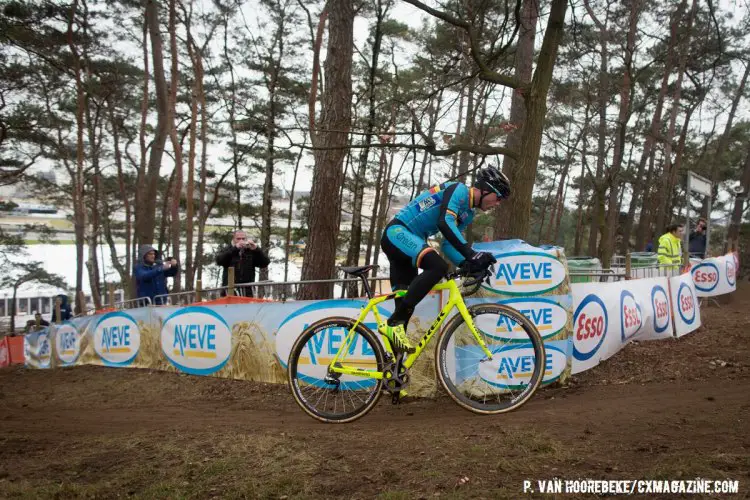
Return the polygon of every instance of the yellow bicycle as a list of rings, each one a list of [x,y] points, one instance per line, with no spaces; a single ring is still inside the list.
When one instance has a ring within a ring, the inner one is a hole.
[[[478,414],[498,414],[517,409],[531,398],[543,379],[546,362],[544,342],[534,324],[518,311],[506,305],[486,302],[467,307],[456,279],[467,278],[462,284],[467,295],[474,293],[491,274],[489,270],[479,275],[472,275],[463,270],[450,273],[432,291],[449,291],[448,301],[417,345],[414,353],[407,356],[393,349],[387,337],[380,335],[381,341],[365,323],[371,312],[378,327],[386,321],[377,307],[384,302],[403,296],[405,290],[373,297],[365,275],[376,266],[341,268],[346,273],[362,279],[368,300],[358,318],[328,317],[309,325],[293,345],[288,360],[288,378],[293,396],[302,409],[314,418],[327,423],[347,423],[363,416],[375,406],[382,392],[389,392],[395,405],[411,381],[410,369],[454,308],[458,311],[441,331],[435,351],[436,372],[443,388],[458,405]],[[333,346],[334,339],[341,342],[334,356],[326,358],[320,355],[320,345]]]

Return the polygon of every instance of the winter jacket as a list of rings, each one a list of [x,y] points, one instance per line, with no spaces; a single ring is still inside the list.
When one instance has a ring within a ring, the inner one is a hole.
[[[696,256],[701,258],[705,258],[706,248],[706,232],[704,231],[700,233],[696,232],[691,233],[689,239],[689,253]]]
[[[223,267],[222,278],[222,286],[227,286],[228,282],[228,267],[234,267],[235,271],[235,283],[239,284],[244,283],[250,283],[255,281],[255,268],[265,268],[270,264],[270,260],[258,246],[254,250],[246,249],[239,249],[234,246],[228,246],[217,255],[216,260],[217,265]],[[247,296],[252,296],[252,290],[248,286],[241,294]]]
[[[166,295],[168,291],[166,284],[166,278],[175,276],[178,272],[179,266],[175,265],[165,271],[159,252],[153,247],[149,245],[142,245],[139,250],[138,259],[138,263],[135,267],[134,272],[136,283],[137,297],[140,298],[148,297],[154,303],[155,297],[161,295]],[[156,251],[156,258],[153,264],[147,264],[144,260],[145,255],[152,250]]]
[[[51,320],[53,322],[68,321],[72,316],[72,310],[71,306],[68,301],[68,297],[64,294],[60,294],[55,297],[55,299],[60,298],[61,302],[60,308],[62,319],[58,320],[56,317],[56,312],[57,308],[54,299],[53,302],[53,306]]]

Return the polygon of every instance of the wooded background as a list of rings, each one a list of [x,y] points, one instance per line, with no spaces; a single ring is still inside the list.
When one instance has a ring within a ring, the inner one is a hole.
[[[305,239],[301,279],[334,278],[336,265],[377,262],[380,236],[396,196],[409,197],[451,177],[470,183],[476,166],[498,163],[514,182],[515,196],[494,213],[476,217],[469,239],[519,237],[531,243],[564,245],[568,255],[599,256],[606,267],[614,255],[642,249],[671,222],[684,221],[688,204],[693,218],[710,215],[715,253],[723,250],[726,240],[750,239],[743,197],[734,196],[734,187],[750,188],[750,130],[747,103],[750,48],[748,7],[744,2],[609,0],[464,0],[422,3],[417,0],[329,0],[325,3],[303,0],[2,1],[0,8],[0,185],[21,184],[39,199],[71,212],[77,249],[77,265],[75,290],[88,278],[97,308],[102,302],[104,282],[95,257],[104,244],[124,288],[131,291],[131,275],[138,244],[153,244],[182,263],[173,291],[192,288],[213,256],[206,253],[207,242],[226,237],[226,231],[207,231],[208,218],[230,215],[268,250],[277,238],[290,256],[290,242]],[[2,276],[32,276],[39,266],[21,269],[11,256],[23,251],[24,239],[0,230]],[[715,182],[715,200],[711,215],[700,198],[685,199],[685,175],[689,169]],[[272,196],[282,185],[291,194],[287,212],[274,214]],[[330,297],[331,286],[305,287],[299,298]],[[309,196],[294,198],[302,180],[307,179]],[[341,231],[341,213],[351,215],[351,230]],[[375,194],[371,210],[363,210],[365,193]],[[294,213],[306,223],[300,228],[291,227]],[[127,250],[118,254],[115,243],[123,241]],[[42,173],[54,170],[55,183]],[[281,215],[288,224],[272,224]]]

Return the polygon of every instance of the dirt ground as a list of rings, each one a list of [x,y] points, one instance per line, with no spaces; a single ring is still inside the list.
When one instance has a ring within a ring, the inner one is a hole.
[[[522,497],[522,480],[591,478],[602,479],[739,479],[740,497],[750,497],[750,287],[745,284],[727,304],[702,308],[703,328],[683,339],[636,343],[600,366],[575,378],[569,387],[544,390],[519,411],[500,417],[476,416],[454,405],[446,396],[431,400],[408,400],[395,407],[385,397],[374,411],[354,424],[338,426],[319,424],[298,409],[285,387],[149,371],[87,367],[41,371],[12,368],[0,370],[0,498],[140,496],[150,498],[515,498]]]

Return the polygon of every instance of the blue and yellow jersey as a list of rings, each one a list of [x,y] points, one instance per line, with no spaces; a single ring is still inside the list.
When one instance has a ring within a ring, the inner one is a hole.
[[[425,240],[429,237],[439,232],[444,236],[442,247],[444,253],[456,266],[472,255],[473,251],[463,236],[462,231],[470,224],[474,217],[473,200],[473,191],[462,183],[447,182],[430,188],[419,195],[402,209],[395,217],[412,233]]]

